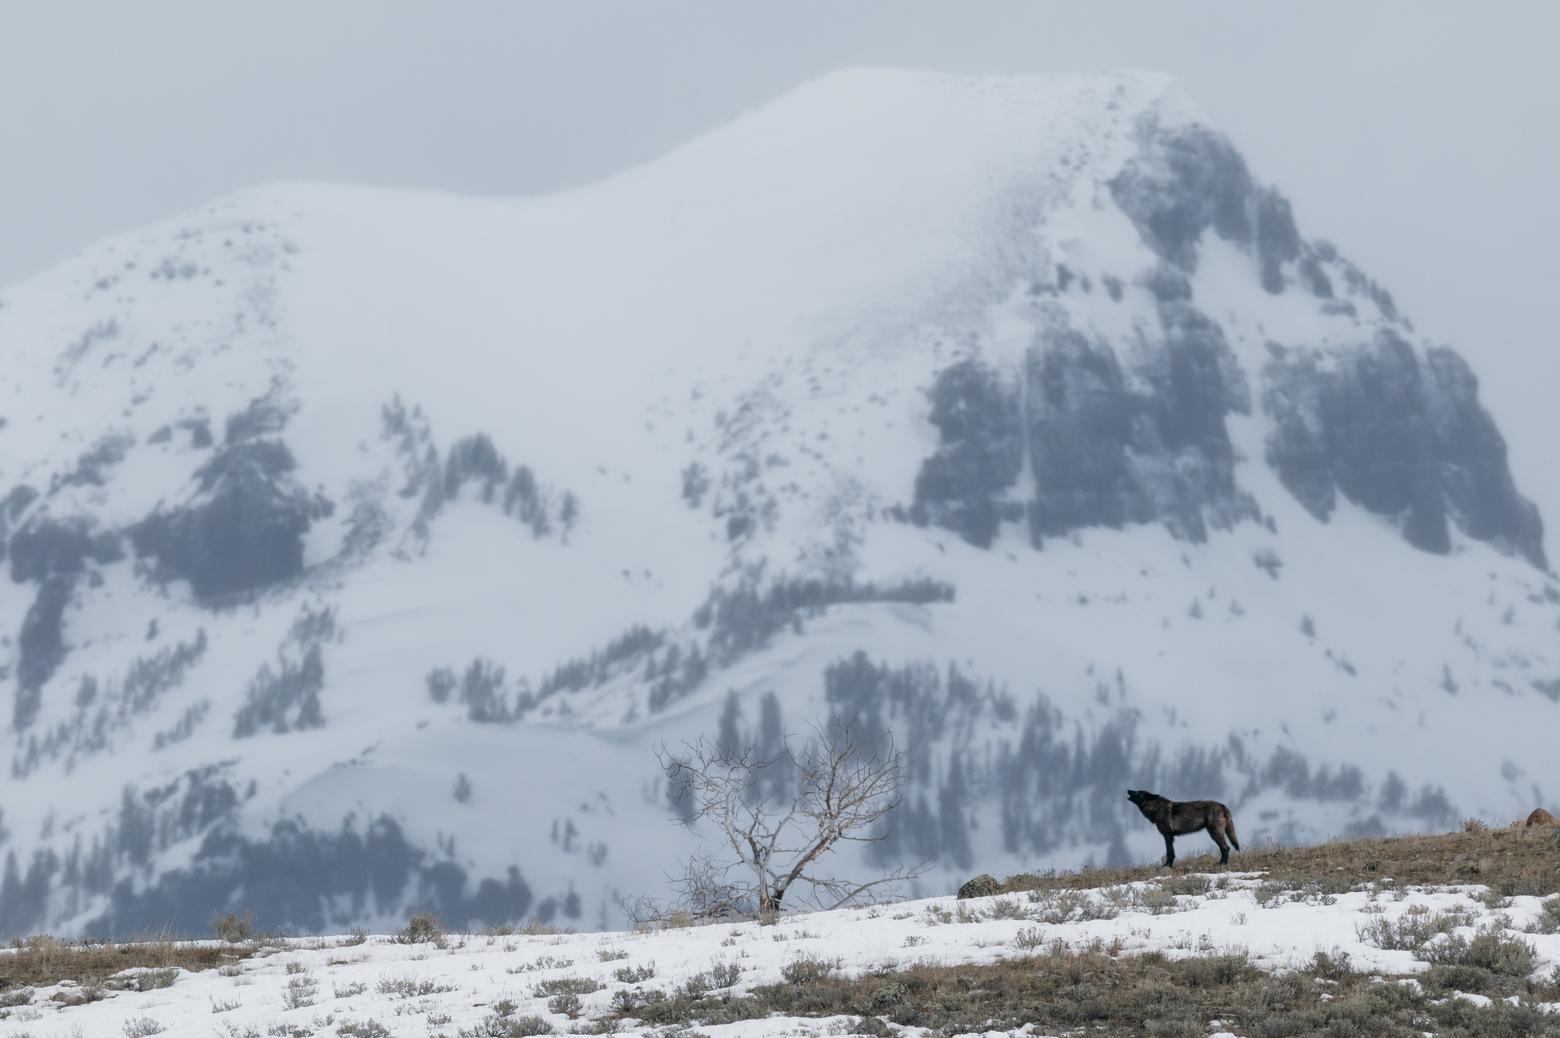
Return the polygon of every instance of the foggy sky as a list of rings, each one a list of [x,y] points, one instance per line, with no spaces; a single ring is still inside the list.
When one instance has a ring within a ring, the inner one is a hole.
[[[1556,491],[1538,495],[1552,526],[1560,521],[1560,485],[1547,456],[1560,434],[1531,401],[1560,378],[1548,303],[1557,271],[1552,244],[1559,238],[1560,92],[1547,61],[1560,28],[1560,6],[1551,3],[1309,2],[1303,4],[1038,2],[707,2],[415,3],[361,0],[236,2],[0,1],[0,287],[53,264],[100,237],[176,213],[236,188],[272,179],[318,179],[496,194],[533,194],[578,184],[646,160],[827,69],[863,63],[993,73],[1154,69],[1172,73],[1254,166],[1292,199],[1303,234],[1329,238],[1389,288],[1420,329],[1462,348],[1483,377],[1487,395],[1511,441],[1520,485],[1544,475]]]

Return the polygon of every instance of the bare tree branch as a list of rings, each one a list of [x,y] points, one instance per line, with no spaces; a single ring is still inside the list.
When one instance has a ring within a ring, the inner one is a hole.
[[[688,860],[683,877],[673,883],[691,909],[704,916],[743,909],[766,917],[778,914],[788,893],[798,884],[808,890],[807,902],[821,908],[873,900],[882,892],[916,878],[926,866],[900,871],[860,884],[816,874],[820,862],[842,842],[872,842],[884,838],[877,824],[901,803],[904,776],[903,755],[888,735],[867,746],[853,724],[834,719],[814,725],[808,742],[799,755],[786,735],[781,753],[767,758],[754,746],[722,749],[703,738],[685,745],[677,756],[660,747],[656,754],[673,790],[687,801],[681,821],[691,827],[706,821],[717,827],[736,860],[721,865],[706,856]],[[767,780],[778,771],[794,777],[794,792],[786,799],[775,795],[782,782]],[[733,869],[751,877],[743,883],[727,879]]]

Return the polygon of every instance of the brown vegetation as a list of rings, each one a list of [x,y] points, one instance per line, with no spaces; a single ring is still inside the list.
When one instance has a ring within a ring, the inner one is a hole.
[[[0,949],[0,992],[23,987],[42,987],[69,981],[84,987],[104,984],[108,979],[125,970],[135,969],[199,971],[232,964],[253,954],[253,946],[219,946],[176,941],[163,938],[124,942],[98,941],[64,941],[48,936],[35,936],[10,948]]]
[[[1333,889],[1347,889],[1389,879],[1399,884],[1426,885],[1477,884],[1488,886],[1499,895],[1547,895],[1560,892],[1560,854],[1546,831],[1515,826],[1503,829],[1487,829],[1422,836],[1339,840],[1307,847],[1266,846],[1249,848],[1234,865],[1221,867],[1209,853],[1179,860],[1177,869],[1188,872],[1220,871],[1263,872],[1268,881],[1296,886],[1320,882]],[[1119,868],[1087,868],[1071,872],[1014,875],[1002,883],[1001,894],[1029,890],[1088,889],[1164,877],[1164,867]]]
[[[919,966],[849,979],[828,971],[758,988],[739,998],[680,992],[622,1007],[622,1015],[661,1025],[710,1025],[777,1014],[818,1017],[851,1015],[863,1018],[852,1033],[891,1035],[883,1021],[951,1033],[984,1032],[1034,1025],[1042,1033],[1202,1037],[1217,1020],[1221,1029],[1256,1035],[1419,1036],[1427,1031],[1504,1036],[1553,1034],[1560,1024],[1536,1004],[1560,997],[1554,984],[1535,984],[1511,973],[1532,963],[1481,949],[1461,954],[1457,962],[1435,964],[1421,988],[1377,981],[1351,969],[1347,957],[1318,955],[1308,969],[1278,976],[1262,971],[1240,954],[1202,955],[1173,960],[1159,953],[1114,957],[1104,947],[1075,951],[1055,947],[1046,952],[982,966]],[[1480,1006],[1446,996],[1454,982],[1457,990],[1516,996],[1517,1001]]]

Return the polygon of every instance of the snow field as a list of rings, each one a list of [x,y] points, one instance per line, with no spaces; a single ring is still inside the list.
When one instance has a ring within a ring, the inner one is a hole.
[[[1428,967],[1409,950],[1384,949],[1367,939],[1372,926],[1401,924],[1450,912],[1459,921],[1449,935],[1495,932],[1529,941],[1538,953],[1538,974],[1547,975],[1560,961],[1560,935],[1525,932],[1541,915],[1541,898],[1517,896],[1499,910],[1489,907],[1482,887],[1384,888],[1331,895],[1266,886],[1258,873],[1222,873],[1072,892],[1017,894],[965,900],[943,897],[788,917],[772,927],[749,922],[635,932],[447,936],[436,943],[401,944],[392,937],[269,941],[255,956],[223,971],[181,972],[170,987],[63,1008],[48,1000],[57,989],[35,990],[32,1005],[14,1010],[0,1026],[0,1036],[112,1035],[149,1018],[169,1037],[269,1034],[384,1034],[407,1037],[472,1032],[499,1009],[511,1017],[540,1016],[562,1034],[577,1022],[547,1005],[555,992],[579,991],[578,1018],[587,1021],[612,1014],[612,1000],[624,991],[670,991],[691,982],[739,996],[759,986],[786,983],[789,971],[819,968],[853,978],[918,965],[949,966],[990,963],[1064,946],[1075,950],[1093,947],[1124,956],[1157,951],[1171,957],[1236,953],[1263,969],[1278,972],[1307,966],[1317,952],[1348,956],[1356,971],[1406,978]],[[847,1034],[847,1019],[772,1018],[699,1028],[714,1038],[777,1034]],[[1085,921],[1045,922],[1059,915],[1110,915]],[[1191,890],[1207,882],[1203,894],[1175,895],[1170,886]],[[629,1025],[622,1033],[645,1036],[656,1029]]]

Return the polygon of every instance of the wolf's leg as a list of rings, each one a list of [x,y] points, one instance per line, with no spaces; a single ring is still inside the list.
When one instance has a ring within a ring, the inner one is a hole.
[[[1173,835],[1164,835],[1166,850],[1165,866],[1170,867],[1174,865],[1175,855],[1173,842],[1174,838]]]
[[[1221,852],[1220,865],[1228,864],[1230,848],[1226,840],[1222,825],[1209,825],[1208,832]]]

